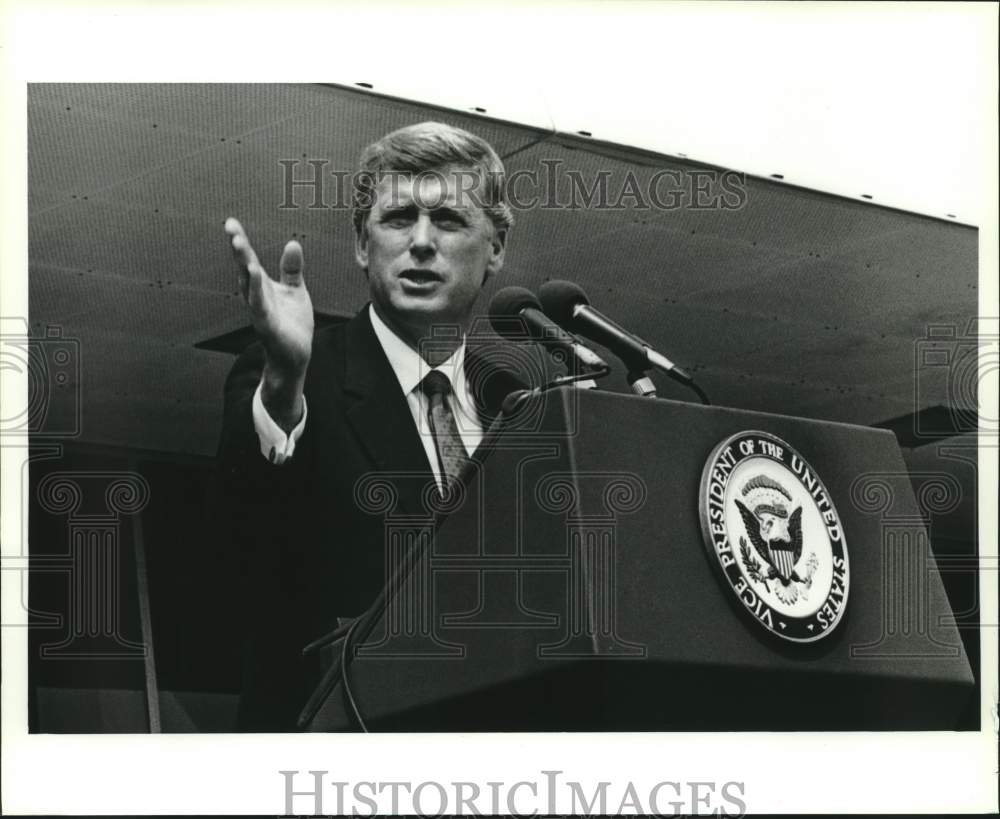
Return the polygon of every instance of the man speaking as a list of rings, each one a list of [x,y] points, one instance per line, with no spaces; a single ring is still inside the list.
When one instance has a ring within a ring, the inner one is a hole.
[[[396,130],[363,150],[354,202],[355,256],[368,281],[371,302],[347,323],[314,332],[313,308],[304,276],[303,250],[295,240],[287,243],[272,277],[241,224],[232,217],[224,225],[258,341],[241,356],[227,379],[220,457],[246,583],[243,684],[238,720],[239,730],[294,731],[296,717],[319,677],[314,660],[302,657],[302,646],[336,627],[338,616],[355,616],[369,606],[386,580],[383,519],[360,509],[354,495],[359,478],[376,471],[425,477],[446,494],[499,408],[471,374],[465,343],[474,307],[486,281],[501,270],[511,223],[502,162],[489,143],[463,130],[438,123],[425,123]],[[421,500],[409,480],[398,487],[398,506],[419,513]]]

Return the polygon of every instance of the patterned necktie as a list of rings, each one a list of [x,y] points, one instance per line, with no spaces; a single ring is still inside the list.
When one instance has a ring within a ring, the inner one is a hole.
[[[431,370],[420,383],[420,387],[428,399],[427,419],[434,439],[435,447],[441,467],[446,477],[445,486],[449,491],[458,480],[469,461],[468,455],[461,438],[456,421],[447,398],[452,392],[451,384],[447,375],[437,370]]]

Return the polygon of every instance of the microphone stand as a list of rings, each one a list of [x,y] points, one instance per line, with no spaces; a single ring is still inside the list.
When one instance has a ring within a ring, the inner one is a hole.
[[[649,397],[654,398],[658,397],[656,386],[644,371],[629,371],[626,376],[627,380],[635,394],[644,397]]]
[[[646,369],[629,367],[626,378],[629,384],[635,394],[644,397],[655,398],[659,397],[656,386],[648,376]],[[672,367],[671,370],[663,370],[676,381],[691,389],[698,397],[702,404],[710,406],[711,402],[707,394],[693,379],[690,375],[676,367]]]
[[[584,389],[591,389],[596,388],[596,379],[605,377],[610,374],[611,368],[608,364],[603,367],[592,371],[570,374],[558,377],[541,386],[526,390],[517,390],[507,395],[501,406],[501,414],[508,417],[515,415],[527,399],[541,394],[555,388],[572,385]]]

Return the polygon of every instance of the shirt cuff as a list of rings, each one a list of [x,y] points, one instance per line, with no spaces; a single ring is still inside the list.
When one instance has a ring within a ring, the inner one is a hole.
[[[307,406],[305,396],[303,396],[303,410],[301,419],[293,430],[288,434],[271,418],[263,404],[262,397],[262,381],[255,391],[252,402],[252,412],[255,429],[259,439],[262,455],[273,464],[280,465],[293,456],[296,444],[304,431],[307,415]]]

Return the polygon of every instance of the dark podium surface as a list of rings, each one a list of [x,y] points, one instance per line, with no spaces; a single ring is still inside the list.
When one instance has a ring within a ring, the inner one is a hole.
[[[429,490],[427,516],[402,515],[393,507],[391,484],[408,476],[375,476],[357,497],[386,522],[387,563],[396,566],[413,543],[423,540],[426,548],[388,598],[387,607],[349,665],[350,689],[369,729],[394,731],[669,730],[855,730],[952,728],[973,687],[973,678],[897,443],[891,432],[835,423],[566,388],[531,399],[510,424],[487,442],[463,497],[433,535],[434,493]],[[699,487],[705,462],[720,440],[749,429],[772,433],[794,447],[820,475],[841,517],[850,561],[850,590],[843,619],[828,636],[814,643],[792,644],[766,633],[723,583],[705,546],[699,516]],[[309,725],[313,731],[357,730],[339,684]]]

